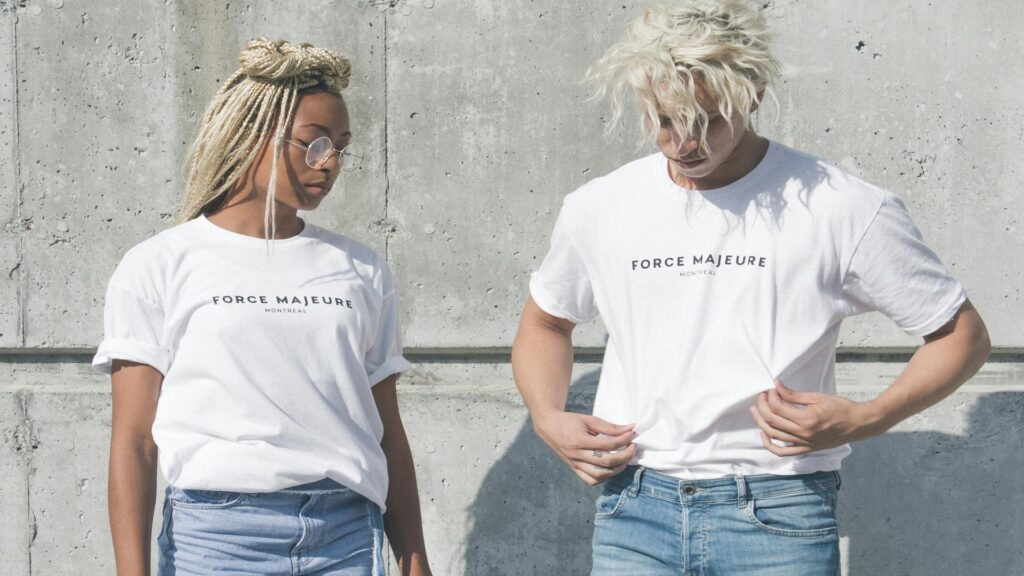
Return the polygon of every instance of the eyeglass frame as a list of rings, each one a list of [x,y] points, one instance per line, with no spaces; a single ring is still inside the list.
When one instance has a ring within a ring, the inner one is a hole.
[[[333,140],[327,136],[320,136],[314,140],[308,145],[281,137],[278,138],[287,143],[292,144],[305,150],[306,154],[304,159],[308,167],[312,169],[319,170],[335,155],[339,158],[339,167],[343,173],[353,173],[364,157],[345,152],[357,142],[354,141],[350,142],[344,147],[340,149],[334,148]],[[334,153],[329,155],[317,167],[309,162],[309,151],[313,144],[322,139],[326,139],[329,144],[329,148]],[[355,164],[351,170],[346,170],[344,161],[342,160],[343,156],[348,156],[357,159]]]

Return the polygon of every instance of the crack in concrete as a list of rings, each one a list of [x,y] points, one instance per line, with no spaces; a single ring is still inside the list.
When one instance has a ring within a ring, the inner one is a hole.
[[[40,443],[34,432],[34,427],[29,416],[29,405],[30,393],[21,390],[17,394],[21,410],[21,421],[14,429],[14,447],[19,459],[25,467],[25,491],[26,517],[29,523],[28,527],[30,531],[29,542],[26,552],[26,558],[28,574],[32,574],[32,548],[38,534],[38,524],[32,510],[31,499],[31,491],[32,459],[35,452],[39,447]]]
[[[389,133],[388,110],[388,29],[388,13],[383,12],[383,49],[382,53],[383,67],[383,140],[384,202],[383,217],[375,223],[379,230],[384,232],[384,252],[385,260],[390,262],[390,240],[396,228],[383,225],[391,222],[389,218],[389,200],[390,186],[388,137]]]

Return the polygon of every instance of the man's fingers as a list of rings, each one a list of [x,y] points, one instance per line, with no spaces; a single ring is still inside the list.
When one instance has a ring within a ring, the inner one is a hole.
[[[625,470],[626,464],[611,468],[605,468],[588,464],[583,464],[586,474],[599,482],[603,482]]]
[[[751,412],[756,422],[763,432],[765,432],[770,438],[787,442],[798,445],[804,446],[808,445],[806,441],[798,437],[781,431],[776,429],[767,423],[755,406],[751,408]]]
[[[617,436],[593,436],[587,435],[578,439],[577,447],[582,450],[600,450],[606,452],[620,450],[631,444],[635,434],[632,430],[626,432]]]
[[[755,409],[763,420],[772,427],[778,430],[795,435],[799,435],[804,431],[800,424],[784,416],[779,414],[769,400],[770,393],[759,393]]]
[[[601,481],[591,475],[587,472],[576,467],[573,467],[573,471],[579,477],[587,484],[591,486],[597,486]]]
[[[761,435],[763,446],[771,452],[778,456],[790,456],[808,453],[814,450],[809,446],[789,446],[787,447],[777,446],[771,442],[770,438],[762,430]]]
[[[815,403],[820,395],[816,393],[806,392],[799,392],[786,387],[780,379],[774,379],[775,389],[782,398],[787,402],[806,405]]]
[[[608,422],[600,418],[593,416],[586,416],[583,421],[592,431],[609,436],[619,436],[632,431],[635,425],[619,425]]]
[[[618,468],[628,464],[635,454],[636,450],[636,444],[631,444],[623,449],[615,452],[596,450],[583,450],[578,453],[578,460],[584,463],[606,469],[613,468]]]

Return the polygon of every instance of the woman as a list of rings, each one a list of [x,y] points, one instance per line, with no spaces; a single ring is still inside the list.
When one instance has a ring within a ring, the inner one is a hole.
[[[109,283],[105,313],[105,335],[93,364],[112,375],[113,423],[109,476],[109,510],[118,574],[148,574],[157,460],[168,482],[159,545],[161,574],[382,574],[382,532],[386,532],[403,574],[428,575],[413,464],[396,402],[395,381],[409,365],[401,354],[396,287],[386,262],[369,247],[302,221],[296,211],[316,209],[339,175],[359,163],[341,90],[347,87],[351,63],[333,51],[261,38],[247,44],[240,56],[241,68],[227,80],[211,102],[191,155],[191,168],[178,225],[139,244],[127,253]]]

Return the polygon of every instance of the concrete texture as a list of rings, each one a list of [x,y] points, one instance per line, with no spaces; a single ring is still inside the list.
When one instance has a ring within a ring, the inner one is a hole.
[[[1024,555],[1018,540],[1024,525],[1024,503],[1013,481],[1024,468],[1024,368],[1016,362],[991,362],[978,377],[944,402],[907,421],[885,436],[855,445],[854,454],[844,463],[840,514],[844,575],[1004,575],[1024,573]],[[507,364],[496,362],[467,363],[424,361],[402,379],[398,396],[415,457],[428,545],[436,575],[575,575],[588,573],[593,500],[597,492],[581,483],[535,436],[515,390]],[[4,449],[0,454],[0,510],[5,514],[0,573],[14,576],[112,573],[112,557],[105,513],[105,451],[109,433],[109,400],[105,379],[74,358],[38,359],[0,364],[0,411]],[[842,395],[856,399],[871,398],[898,374],[902,363],[861,359],[838,363],[837,380]],[[569,404],[576,411],[589,411],[600,368],[599,364],[577,364]]]
[[[103,293],[110,274],[127,248],[171,224],[181,189],[184,153],[210,96],[231,71],[244,40],[260,35],[306,41],[344,51],[355,62],[348,102],[356,137],[370,154],[358,173],[347,177],[309,220],[369,243],[387,255],[398,276],[406,345],[424,361],[401,383],[400,396],[418,467],[430,554],[437,574],[586,574],[594,492],[580,483],[531,432],[501,350],[511,344],[530,272],[538,266],[564,194],[652,148],[640,146],[632,115],[606,139],[607,104],[590,101],[581,77],[644,3],[415,0],[89,2],[85,0],[0,0],[0,479],[0,576],[112,573],[112,557],[105,513],[105,474],[109,416],[108,383],[86,365],[91,350],[101,339]],[[1002,353],[960,392],[884,437],[860,444],[845,465],[841,509],[844,575],[1024,574],[1020,538],[1024,499],[1013,483],[1024,470],[1024,344],[1020,218],[1024,205],[1020,190],[1024,76],[1014,55],[1024,53],[1024,4],[1005,1],[928,3],[771,0],[764,2],[785,67],[776,107],[767,104],[757,118],[758,131],[815,154],[904,197],[925,238],[962,280]],[[842,394],[867,399],[893,380],[913,342],[875,314],[845,324],[837,376]],[[570,404],[587,411],[600,366],[580,363]],[[599,323],[577,330],[578,346],[601,347],[604,336]],[[897,348],[896,356],[878,356],[878,348]]]

